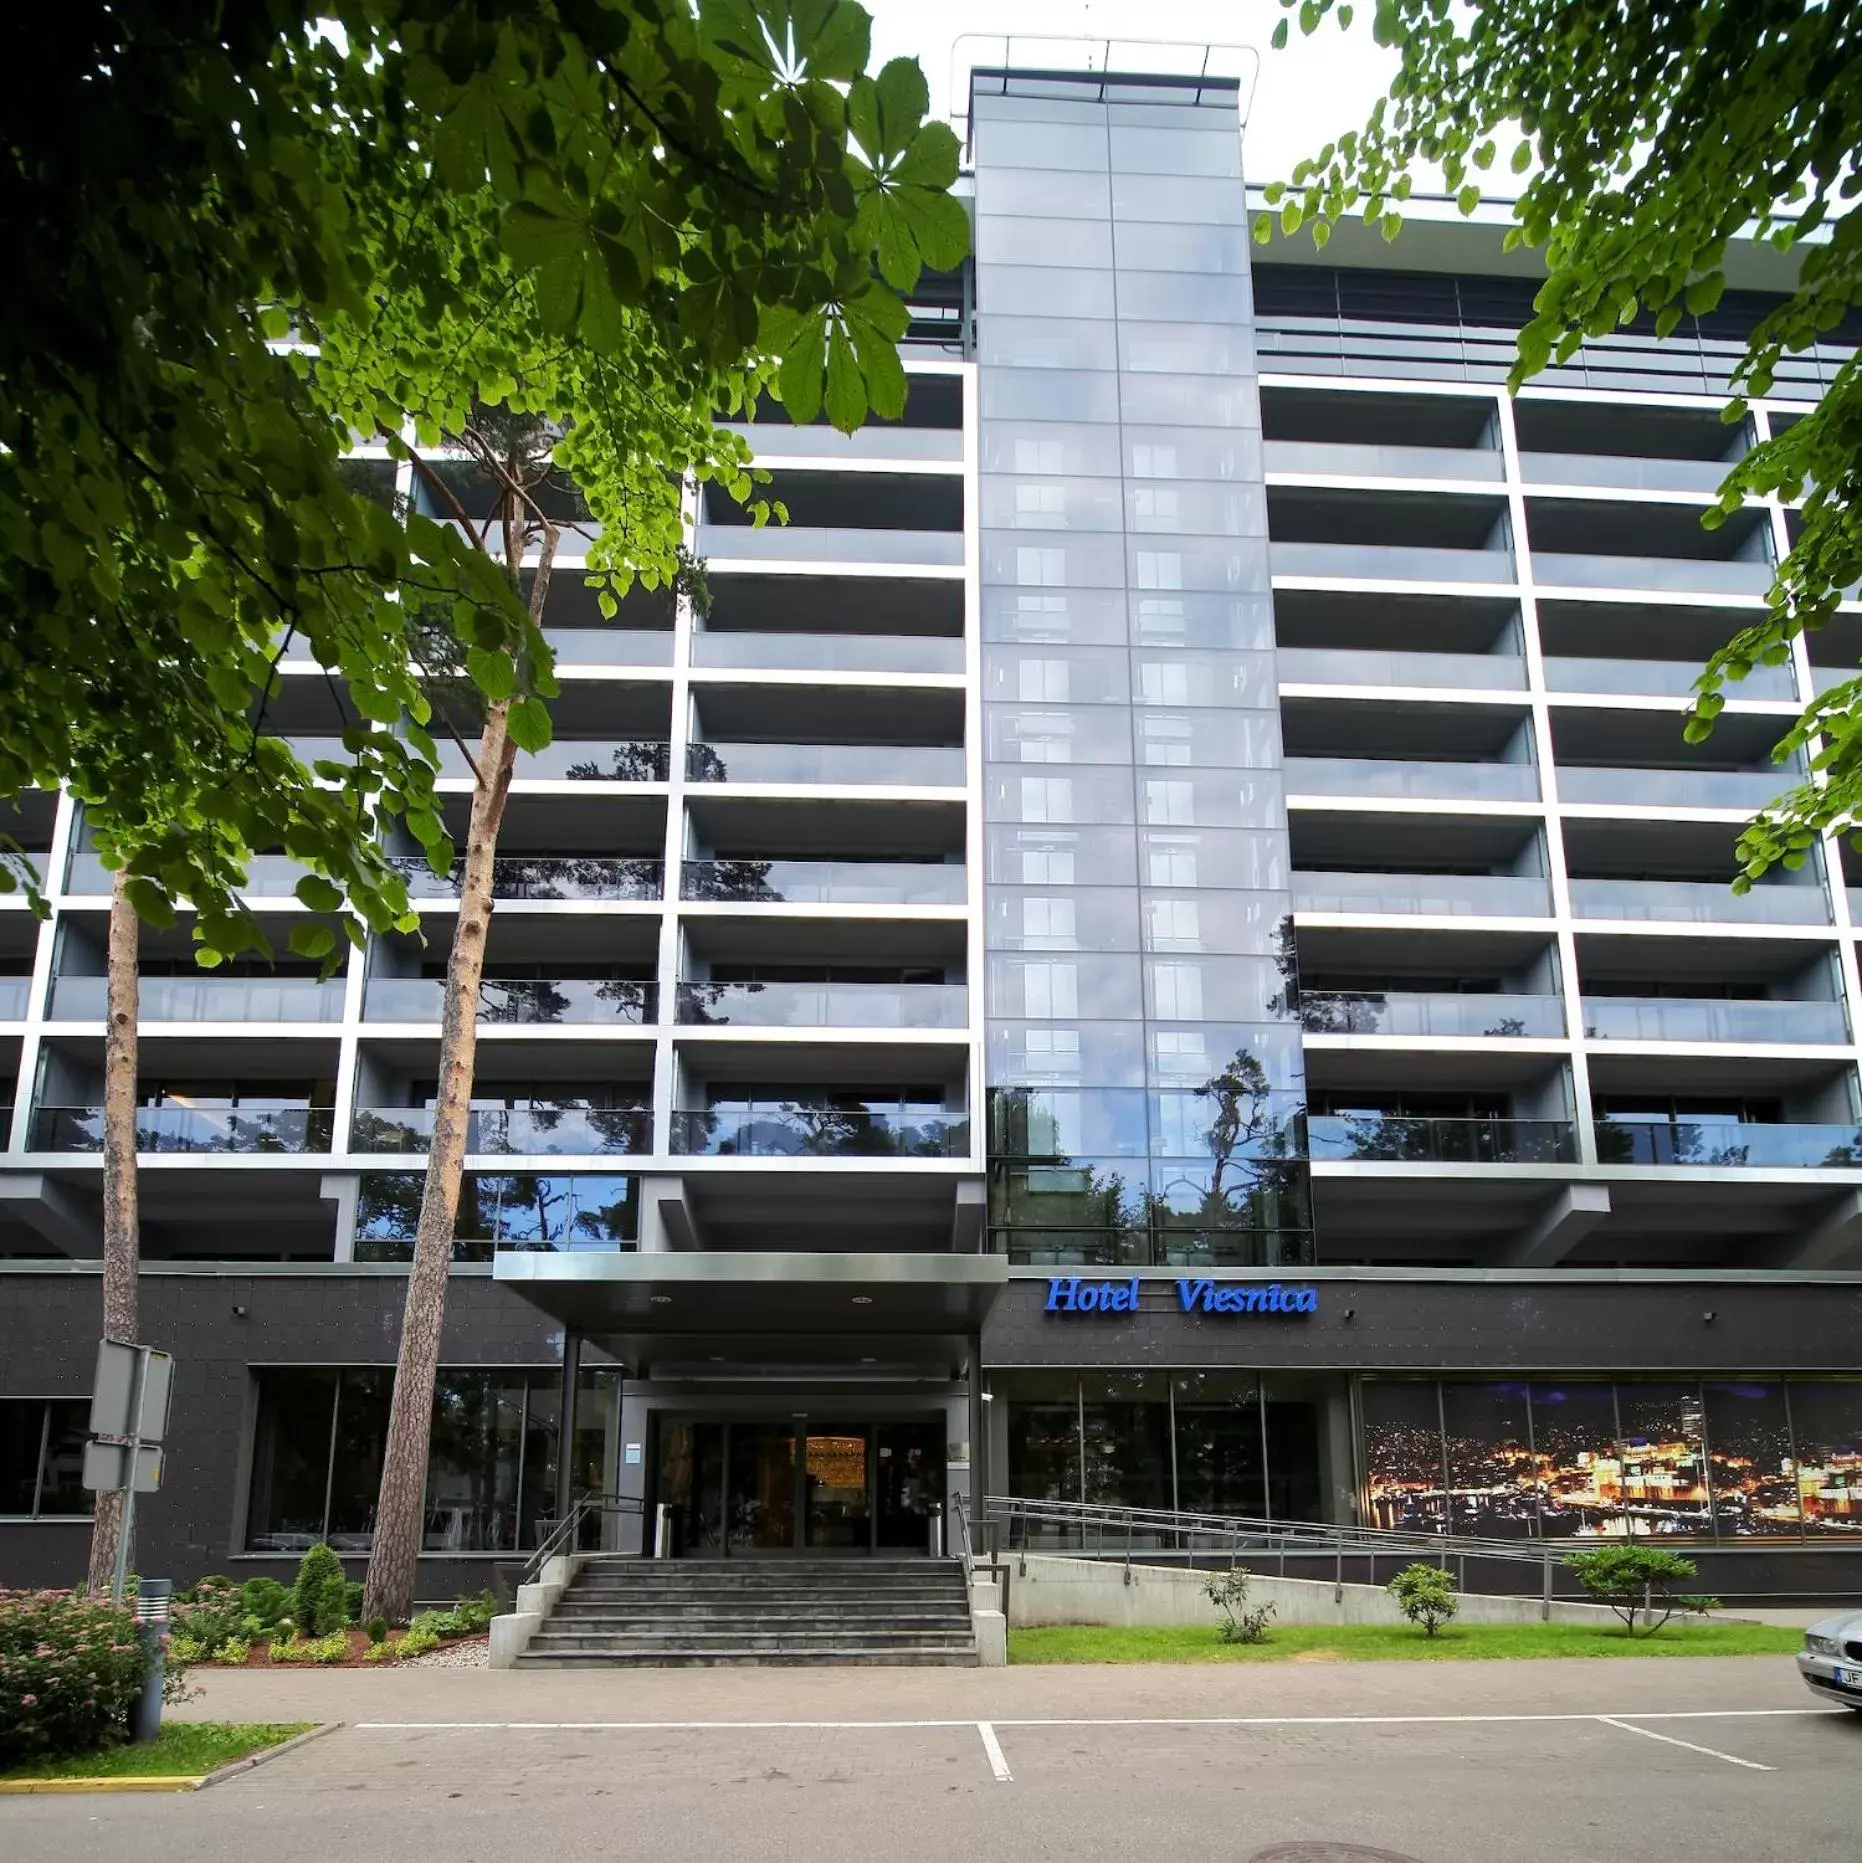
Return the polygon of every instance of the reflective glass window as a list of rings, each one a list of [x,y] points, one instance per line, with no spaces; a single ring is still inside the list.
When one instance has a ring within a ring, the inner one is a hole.
[[[1623,1479],[1613,1387],[1607,1383],[1571,1382],[1531,1386],[1532,1419],[1539,1471],[1541,1528],[1546,1537],[1594,1537],[1625,1532]]]
[[[1862,1535],[1862,1383],[1792,1381],[1789,1392],[1801,1510],[1806,1534],[1821,1537]]]
[[[975,251],[979,272],[979,297],[987,294],[987,268],[996,263],[1019,266],[1106,267],[1112,262],[1111,226],[1105,221],[1051,220],[978,211],[975,224]]]
[[[1444,1381],[1441,1390],[1447,1453],[1451,1531],[1486,1538],[1520,1538],[1538,1533],[1538,1487],[1527,1388],[1524,1383],[1471,1383]]]
[[[1442,1413],[1438,1388],[1434,1382],[1365,1379],[1360,1386],[1364,1465],[1363,1520],[1370,1526],[1414,1532],[1443,1532],[1446,1526],[1448,1497]]]
[[[1120,366],[1119,345],[1113,324],[1076,318],[1015,317],[994,314],[981,322],[977,358],[982,364],[1014,369],[1113,371]]]

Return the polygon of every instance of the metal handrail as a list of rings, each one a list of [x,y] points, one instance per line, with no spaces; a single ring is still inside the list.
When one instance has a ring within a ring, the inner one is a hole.
[[[520,1582],[526,1584],[537,1583],[548,1559],[577,1550],[582,1523],[593,1514],[622,1513],[642,1513],[643,1503],[639,1498],[589,1491],[576,1498],[567,1513],[555,1523],[530,1557]]]

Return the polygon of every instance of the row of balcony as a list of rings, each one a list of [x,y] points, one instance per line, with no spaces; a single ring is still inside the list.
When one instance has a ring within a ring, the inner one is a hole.
[[[772,1104],[766,1107],[674,1111],[669,1149],[680,1156],[950,1158],[968,1155],[971,1123],[961,1112],[882,1112]],[[1576,1164],[1577,1128],[1571,1120],[1417,1116],[1371,1112],[1305,1116],[1305,1152],[1313,1161],[1499,1165]],[[1780,1169],[1862,1169],[1862,1128],[1854,1124],[1604,1119],[1593,1122],[1598,1161],[1604,1165]],[[328,1154],[334,1145],[334,1114],[318,1108],[228,1109],[165,1106],[137,1111],[138,1149],[151,1154]],[[474,1109],[469,1118],[467,1150],[476,1155],[570,1156],[647,1154],[651,1149],[651,1113],[637,1107]],[[407,1156],[427,1150],[433,1128],[430,1108],[360,1109],[353,1118],[352,1151]],[[102,1146],[102,1109],[94,1107],[40,1107],[32,1117],[31,1148],[51,1152],[97,1152]],[[1298,1129],[1289,1134],[1297,1156]]]
[[[689,665],[704,670],[771,671],[808,671],[955,676],[965,671],[965,646],[959,637],[925,635],[724,629],[695,631],[690,640]],[[670,668],[674,661],[675,637],[670,628],[570,627],[544,629],[559,668],[612,667]]]
[[[966,1156],[970,1147],[968,1114],[917,1110],[900,1113],[772,1104],[768,1107],[676,1110],[671,1116],[670,1149],[681,1156],[939,1158]],[[335,1115],[329,1108],[216,1108],[170,1105],[137,1109],[138,1150],[152,1154],[329,1154],[335,1146]],[[474,1108],[468,1116],[467,1152],[478,1155],[558,1156],[641,1155],[652,1151],[652,1113],[638,1105],[612,1108]],[[434,1129],[432,1108],[357,1109],[351,1128],[351,1151],[403,1155],[426,1152]],[[46,1107],[34,1111],[29,1142],[35,1151],[87,1153],[102,1150],[104,1116],[101,1107]]]
[[[1294,911],[1308,914],[1427,915],[1544,919],[1551,911],[1549,884],[1543,876],[1378,873],[1297,871],[1291,878]],[[1572,879],[1569,883],[1573,915],[1579,918],[1647,922],[1788,925],[1828,925],[1832,920],[1825,890],[1817,884],[1766,883],[1740,896],[1722,882]]]
[[[1423,446],[1267,438],[1263,448],[1267,473],[1354,478],[1443,480],[1496,485],[1506,480],[1504,455],[1495,448]],[[1715,495],[1731,466],[1727,460],[1602,454],[1521,452],[1519,478],[1525,485],[1591,487],[1700,496]]]
[[[1528,685],[1526,662],[1520,653],[1472,653],[1286,646],[1277,651],[1277,675],[1282,685],[1325,685],[1381,691],[1397,688],[1414,690],[1524,692]],[[1559,655],[1543,657],[1544,685],[1553,693],[1685,697],[1692,695],[1701,669],[1698,661]],[[1746,678],[1726,689],[1732,700],[1794,702],[1798,695],[1789,666],[1756,666]],[[1854,669],[1816,668],[1815,679],[1819,692],[1854,676]]]
[[[1583,1038],[1593,1041],[1656,1041],[1694,1043],[1843,1045],[1850,1039],[1843,1004],[1829,1000],[1643,998],[1585,995],[1579,1002]],[[1563,1039],[1567,1034],[1566,999],[1553,995],[1399,992],[1302,992],[1299,1005],[1301,1024],[1309,1033],[1403,1037],[1482,1037],[1502,1039]]]
[[[1270,566],[1275,578],[1515,586],[1519,578],[1518,560],[1512,549],[1290,540],[1271,543]],[[1532,578],[1539,589],[1636,591],[1666,594],[1700,594],[1759,597],[1769,589],[1775,572],[1769,561],[1535,551],[1532,556]]]
[[[1531,763],[1373,758],[1288,757],[1285,767],[1289,795],[1534,802],[1542,795],[1538,768]],[[1568,804],[1725,810],[1747,814],[1766,805],[1796,779],[1789,772],[1559,765],[1555,773],[1561,801]]]

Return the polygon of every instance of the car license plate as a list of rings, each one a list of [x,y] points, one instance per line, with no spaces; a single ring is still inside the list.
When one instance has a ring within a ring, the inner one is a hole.
[[[1838,1686],[1853,1689],[1862,1690],[1862,1669],[1837,1666],[1834,1670],[1834,1678]]]

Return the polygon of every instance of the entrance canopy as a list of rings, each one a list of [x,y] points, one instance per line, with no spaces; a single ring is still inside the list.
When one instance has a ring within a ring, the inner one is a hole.
[[[856,1253],[648,1251],[616,1253],[505,1252],[495,1258],[493,1275],[569,1329],[591,1339],[641,1377],[757,1367],[843,1366],[850,1370],[960,1368],[1007,1278],[1007,1261],[1000,1256]]]

